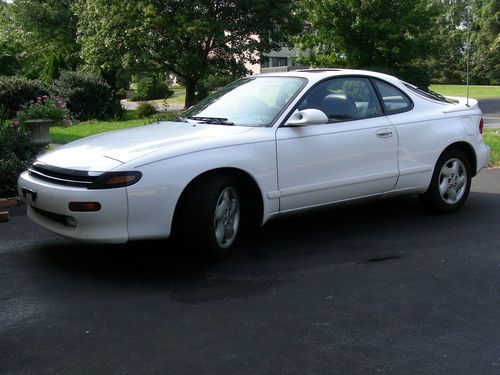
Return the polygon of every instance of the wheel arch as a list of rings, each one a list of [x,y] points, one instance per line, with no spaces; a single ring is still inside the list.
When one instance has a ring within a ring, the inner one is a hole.
[[[176,204],[173,217],[172,228],[175,233],[179,220],[180,212],[190,192],[197,185],[216,175],[225,174],[233,177],[240,181],[244,191],[244,195],[248,197],[254,204],[248,206],[252,209],[251,216],[252,224],[259,225],[262,223],[263,217],[264,204],[261,190],[255,179],[247,172],[241,169],[232,167],[222,167],[206,171],[193,178],[186,186],[183,190]]]
[[[444,149],[440,155],[440,156],[447,151],[454,149],[463,152],[466,156],[469,162],[471,168],[472,176],[473,178],[477,173],[477,159],[475,151],[472,145],[468,143],[463,141],[459,141],[451,144]]]

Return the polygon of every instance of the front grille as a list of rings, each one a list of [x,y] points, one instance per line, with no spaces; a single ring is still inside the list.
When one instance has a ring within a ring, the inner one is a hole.
[[[60,185],[80,187],[87,187],[98,178],[100,174],[95,176],[90,176],[88,172],[61,168],[47,165],[39,163],[35,163],[27,170],[32,177],[49,182]]]
[[[31,209],[37,213],[37,214],[46,218],[52,221],[59,223],[63,225],[68,226],[68,224],[67,220],[68,216],[58,214],[43,210],[30,205]]]

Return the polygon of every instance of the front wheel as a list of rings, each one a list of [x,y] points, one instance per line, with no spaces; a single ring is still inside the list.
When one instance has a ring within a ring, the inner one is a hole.
[[[211,177],[199,182],[189,193],[181,214],[182,221],[181,225],[183,236],[187,243],[194,246],[200,251],[211,258],[218,259],[225,257],[233,250],[237,243],[241,228],[242,215],[241,208],[242,204],[239,183],[230,176],[222,175]]]
[[[469,162],[465,154],[458,150],[448,150],[438,159],[429,188],[421,197],[424,202],[433,210],[442,213],[450,213],[456,211],[463,205],[467,198],[470,190],[471,182],[471,170]]]

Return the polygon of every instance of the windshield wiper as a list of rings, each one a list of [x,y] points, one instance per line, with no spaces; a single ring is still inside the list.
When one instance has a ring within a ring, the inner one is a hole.
[[[189,116],[186,118],[193,120],[199,121],[202,123],[210,124],[223,125],[234,125],[234,123],[229,121],[228,120],[227,118],[209,117],[205,117]]]

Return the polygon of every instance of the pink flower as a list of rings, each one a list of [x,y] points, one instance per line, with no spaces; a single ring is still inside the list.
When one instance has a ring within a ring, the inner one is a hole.
[[[60,108],[64,108],[67,106],[64,104],[60,104]]]
[[[66,126],[71,126],[72,124],[72,120],[70,119],[64,119],[63,121]]]
[[[41,101],[42,99],[42,97],[38,96],[36,99],[37,101]]]
[[[16,128],[20,126],[20,122],[17,120],[12,120],[11,123],[10,123],[13,128]]]

